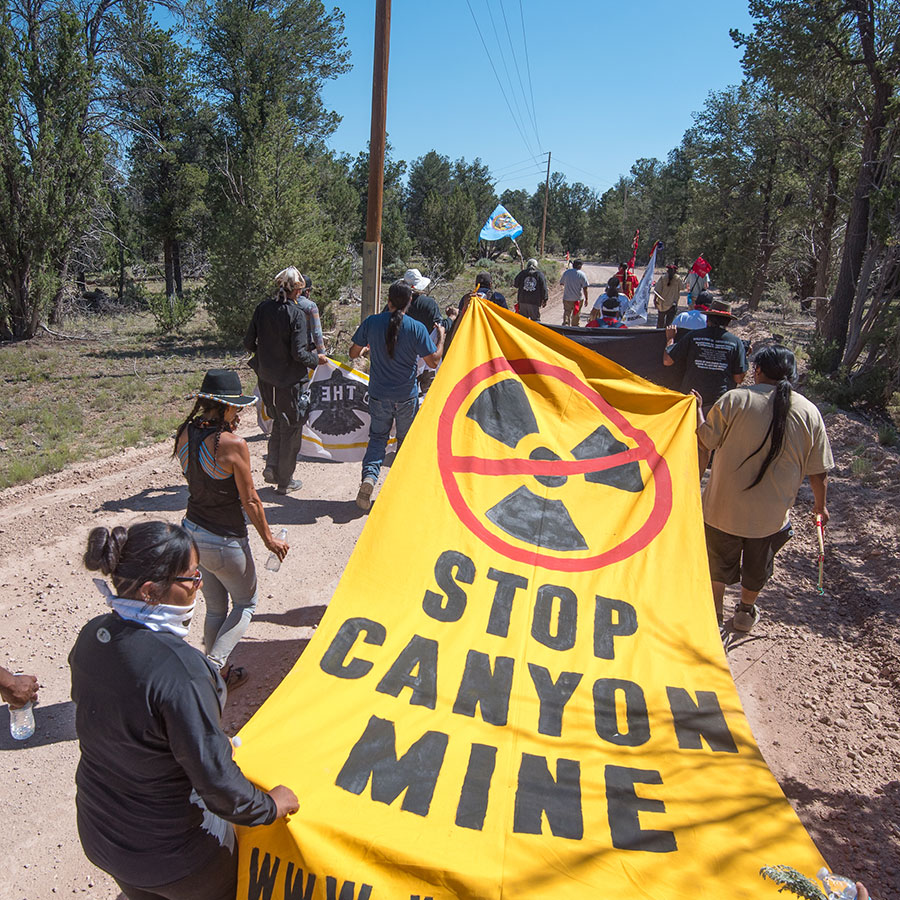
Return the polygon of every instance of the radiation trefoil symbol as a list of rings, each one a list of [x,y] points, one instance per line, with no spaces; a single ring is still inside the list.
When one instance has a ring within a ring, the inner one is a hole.
[[[673,507],[670,471],[647,434],[630,423],[591,386],[566,369],[531,359],[510,360],[500,357],[485,362],[468,373],[451,392],[438,426],[438,458],[443,484],[452,508],[466,527],[492,549],[513,560],[560,571],[588,571],[619,562],[644,549],[660,533]],[[566,443],[564,434],[541,434],[533,406],[551,386],[577,399],[576,438]],[[487,446],[494,455],[467,455],[455,451],[454,436],[474,427],[481,446]]]

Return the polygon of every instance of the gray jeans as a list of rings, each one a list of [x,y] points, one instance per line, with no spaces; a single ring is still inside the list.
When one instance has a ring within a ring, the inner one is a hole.
[[[204,649],[210,660],[220,668],[224,666],[230,654],[247,629],[257,605],[257,578],[248,538],[227,537],[215,534],[184,518],[182,524],[197,544],[199,555],[199,566],[203,576],[203,594],[206,604],[206,615],[204,625]],[[229,613],[229,595],[232,607]]]

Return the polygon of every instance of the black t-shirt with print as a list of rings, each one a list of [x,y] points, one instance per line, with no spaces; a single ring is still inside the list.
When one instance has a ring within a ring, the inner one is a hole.
[[[682,377],[681,389],[684,394],[696,389],[703,398],[704,405],[712,404],[728,390],[735,386],[733,375],[744,373],[747,369],[745,348],[741,340],[721,326],[716,325],[688,332],[666,351],[680,369]]]

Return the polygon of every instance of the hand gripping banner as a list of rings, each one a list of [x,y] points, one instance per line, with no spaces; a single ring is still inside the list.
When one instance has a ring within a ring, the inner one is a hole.
[[[240,831],[240,900],[385,900],[618,897],[677,900],[776,897],[778,888],[758,877],[760,866],[783,863],[812,874],[824,864],[755,746],[726,663],[713,609],[699,497],[693,398],[658,388],[541,326],[475,298],[387,479],[318,631],[291,673],[241,732],[238,763],[264,789],[284,782],[300,797],[300,811],[288,821]]]

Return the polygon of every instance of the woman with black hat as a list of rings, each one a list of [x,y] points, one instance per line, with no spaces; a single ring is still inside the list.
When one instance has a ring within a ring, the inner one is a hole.
[[[250,551],[245,513],[270,551],[283,560],[289,548],[288,544],[273,537],[252,479],[249,451],[245,440],[235,434],[240,410],[255,403],[255,396],[244,395],[237,372],[215,368],[206,373],[193,410],[176,432],[174,455],[178,457],[189,487],[187,512],[182,524],[197,544],[206,604],[204,631],[204,649],[209,658],[220,670],[227,686],[232,689],[245,682],[247,674],[241,667],[225,666],[228,657],[248,627],[257,604],[257,583],[255,565]]]

